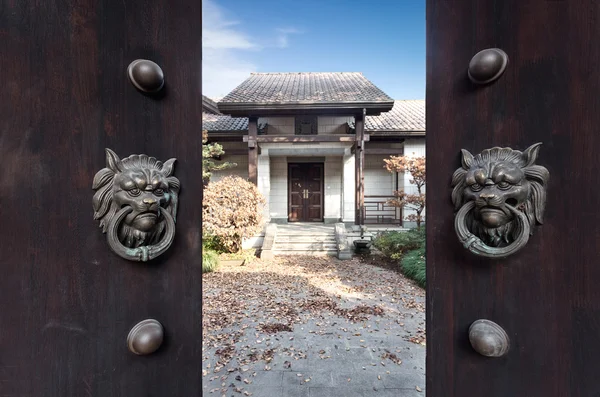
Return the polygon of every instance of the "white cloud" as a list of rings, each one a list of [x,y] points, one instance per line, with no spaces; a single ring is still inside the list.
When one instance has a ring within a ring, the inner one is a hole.
[[[243,60],[235,54],[229,51],[226,51],[203,48],[203,67],[202,78],[203,82],[202,89],[203,94],[214,99],[219,99],[225,96],[247,78],[253,72],[257,70],[256,65]]]
[[[292,27],[275,29],[275,41],[270,43],[262,43],[245,33],[240,27],[240,23],[227,17],[224,9],[219,6],[212,0],[203,0],[202,41],[203,58],[202,85],[203,94],[212,98],[221,98],[231,91],[258,69],[257,65],[247,60],[244,56],[247,51],[259,51],[266,47],[272,47],[285,48],[289,46],[289,35],[302,33]]]
[[[302,32],[294,28],[279,28],[281,29],[276,29],[276,31],[278,35],[276,39],[276,46],[281,48],[285,48],[288,47],[289,43],[289,36],[292,34],[298,34]]]
[[[202,47],[203,52],[202,89],[203,94],[212,98],[219,98],[224,96],[232,90],[257,69],[256,65],[243,60],[241,50],[256,50],[260,48],[251,38],[235,27],[240,23],[226,19],[222,9],[211,0],[203,0],[202,5],[203,16],[202,25]]]

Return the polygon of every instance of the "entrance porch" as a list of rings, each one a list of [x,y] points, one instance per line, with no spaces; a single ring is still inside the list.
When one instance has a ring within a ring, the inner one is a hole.
[[[265,218],[273,223],[282,224],[297,222],[313,222],[331,224],[340,222],[350,225],[358,224],[357,217],[356,156],[352,149],[352,143],[339,142],[301,143],[265,143],[261,145],[257,161],[257,186],[266,199]],[[362,212],[364,224],[402,225],[402,210],[387,204],[387,200],[393,197],[393,191],[398,189],[403,180],[401,175],[393,174],[384,169],[382,156],[366,154],[362,173],[364,177],[364,190],[369,193],[363,196],[364,203]],[[400,153],[403,148],[393,149]]]

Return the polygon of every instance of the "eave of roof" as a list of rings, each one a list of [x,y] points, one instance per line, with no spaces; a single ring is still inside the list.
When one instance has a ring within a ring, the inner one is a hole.
[[[378,115],[367,115],[365,123],[365,131],[373,135],[383,136],[387,135],[394,136],[425,136],[425,102],[422,100],[398,100],[394,102],[392,110]],[[218,115],[204,114],[203,119],[204,129],[215,132],[219,132],[242,133],[247,131],[247,117],[234,117],[222,115]],[[321,115],[325,115],[330,113],[339,115],[340,111],[328,111],[321,108],[317,113]],[[282,112],[282,114],[292,115],[291,114]]]
[[[203,95],[202,96],[202,103],[203,111],[205,111],[212,114],[220,114],[217,103],[211,99]]]
[[[395,101],[381,101],[379,102],[296,102],[274,103],[219,103],[218,107],[221,112],[236,117],[264,117],[272,115],[286,115],[320,113],[324,112],[353,115],[362,114],[364,108],[367,115],[378,115],[384,112],[390,111],[393,107]]]

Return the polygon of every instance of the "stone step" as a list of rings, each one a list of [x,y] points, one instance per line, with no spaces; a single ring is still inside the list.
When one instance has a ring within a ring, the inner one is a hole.
[[[275,242],[290,242],[294,243],[295,242],[331,242],[335,244],[336,240],[335,236],[276,236]]]
[[[326,232],[328,233],[322,232],[300,231],[286,232],[277,230],[277,236],[302,236],[306,235],[313,236],[333,236],[336,234],[333,232]]]
[[[325,250],[337,250],[337,244],[331,244],[309,243],[279,243],[275,242],[273,249],[276,250],[308,250],[312,251]]]
[[[280,256],[291,255],[298,255],[298,256],[302,255],[311,256],[337,256],[338,253],[337,250],[328,250],[324,251],[320,250],[316,251],[312,250],[283,250],[277,249],[279,250],[273,250],[274,255]]]

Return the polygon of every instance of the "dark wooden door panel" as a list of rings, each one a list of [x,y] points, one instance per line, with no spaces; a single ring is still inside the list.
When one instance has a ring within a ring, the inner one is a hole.
[[[288,216],[288,220],[293,222],[296,221],[302,221],[304,217],[304,200],[303,196],[304,180],[303,168],[297,164],[290,164],[288,168],[289,179],[288,188],[288,199],[289,203]]]
[[[201,391],[201,210],[200,206],[201,132],[201,43],[201,3],[182,0],[164,2],[89,0],[65,0],[37,2],[3,1],[0,14],[2,83],[0,87],[0,180],[3,186],[0,196],[0,270],[0,394],[13,396],[76,397],[86,396],[119,397],[199,396]],[[111,148],[122,157],[143,152],[163,160],[176,157],[175,174],[182,184],[175,241],[167,253],[148,264],[130,263],[113,254],[93,217],[91,188],[94,174],[105,166],[105,148]],[[166,76],[166,90],[159,99],[139,94],[127,79],[127,64],[140,57],[158,62]],[[166,327],[165,343],[157,353],[143,358],[127,351],[126,339],[130,328],[145,318],[156,318]]]
[[[573,2],[557,1],[427,0],[427,240],[427,332],[427,395],[435,397],[482,396],[495,397],[600,396],[600,381],[589,371],[597,366],[600,349],[598,331],[600,324],[600,268],[597,257],[600,240],[600,197],[597,149],[600,145],[598,130],[600,123],[600,78],[597,72],[600,50],[596,44],[600,36],[600,3],[590,0]],[[454,170],[460,166],[460,149],[465,148],[474,153],[496,146],[522,150],[537,142],[542,142],[537,163],[549,169],[550,178],[544,224],[536,229],[525,248],[508,258],[492,260],[475,256],[463,248],[456,237],[450,184]],[[512,341],[508,356],[496,359],[485,358],[475,353],[468,342],[468,328],[473,321],[483,318],[494,321],[505,329]],[[495,47],[503,49],[509,56],[508,68],[498,81],[486,86],[474,86],[465,75],[471,57],[481,50]]]
[[[290,163],[288,166],[288,173],[289,177],[288,186],[288,221],[292,222],[299,221],[303,221],[318,222],[323,221],[323,187],[324,183],[322,163]]]
[[[324,168],[322,163],[317,164],[312,164],[307,171],[307,179],[308,199],[306,203],[308,215],[308,221],[317,222],[323,221],[323,191],[324,185],[323,174]]]

